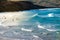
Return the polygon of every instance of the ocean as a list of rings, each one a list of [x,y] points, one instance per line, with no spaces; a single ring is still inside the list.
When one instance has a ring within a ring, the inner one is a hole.
[[[24,11],[12,12],[4,12],[0,13],[0,39],[3,40],[60,40],[60,8],[45,8],[47,9],[42,9],[28,10]]]

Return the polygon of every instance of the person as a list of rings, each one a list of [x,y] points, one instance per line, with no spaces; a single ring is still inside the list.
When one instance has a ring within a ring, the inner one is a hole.
[[[47,7],[36,5],[29,1],[0,1],[0,12],[5,12],[18,11],[22,11],[27,10],[38,9],[47,8]]]

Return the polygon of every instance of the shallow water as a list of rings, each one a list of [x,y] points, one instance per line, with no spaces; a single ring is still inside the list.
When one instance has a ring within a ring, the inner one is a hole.
[[[1,17],[0,15],[0,40],[59,40],[60,38],[59,34],[60,36],[60,8],[51,8],[49,9],[40,9],[25,11],[15,12],[14,11],[12,15],[12,12],[6,12],[0,13]],[[7,19],[4,18],[5,16],[6,18]],[[17,19],[18,17],[18,21]],[[3,21],[2,22],[2,20],[3,20]],[[6,22],[6,20],[7,20],[7,21]]]

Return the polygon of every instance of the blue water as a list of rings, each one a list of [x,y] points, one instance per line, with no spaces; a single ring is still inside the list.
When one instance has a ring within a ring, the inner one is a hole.
[[[4,31],[4,33],[2,34],[0,33],[0,38],[1,38],[1,40],[60,40],[60,8],[36,9],[36,10],[27,10],[27,11],[21,11],[21,12],[26,12],[26,16],[30,18],[28,20],[25,20],[22,23],[20,23],[20,25],[17,26],[10,26],[10,28],[7,29],[8,28],[0,27],[0,30],[2,32]],[[30,17],[29,17],[30,16]]]
[[[33,21],[41,23],[43,25],[49,25],[49,23],[52,28],[53,28],[53,27],[59,31],[60,31],[60,8],[49,8],[51,9],[47,8],[49,9],[41,9],[37,10],[39,9],[35,10],[33,10],[27,11],[33,14],[37,14],[37,15],[31,18],[30,21]],[[50,15],[52,16],[49,16]]]

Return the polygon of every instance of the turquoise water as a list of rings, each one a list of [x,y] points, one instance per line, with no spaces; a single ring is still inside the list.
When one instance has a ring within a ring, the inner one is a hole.
[[[25,11],[21,11],[18,13],[22,12],[21,13],[25,12],[24,16],[25,16],[29,17],[25,19],[27,20],[24,19],[21,23],[21,21],[19,21],[19,25],[11,26],[7,26],[10,28],[7,28],[0,26],[0,36],[1,40],[60,40],[60,8],[50,8],[46,9],[41,9],[31,10]],[[21,15],[20,17],[22,18]]]
[[[33,14],[36,13],[34,14],[38,14],[36,15],[29,20],[32,21],[33,21],[41,23],[43,25],[50,25],[52,28],[55,27],[53,28],[58,30],[56,31],[60,31],[60,8],[52,8],[48,9],[41,9],[37,10],[39,9],[35,10],[27,11]],[[45,28],[46,28],[46,27],[45,26]]]

